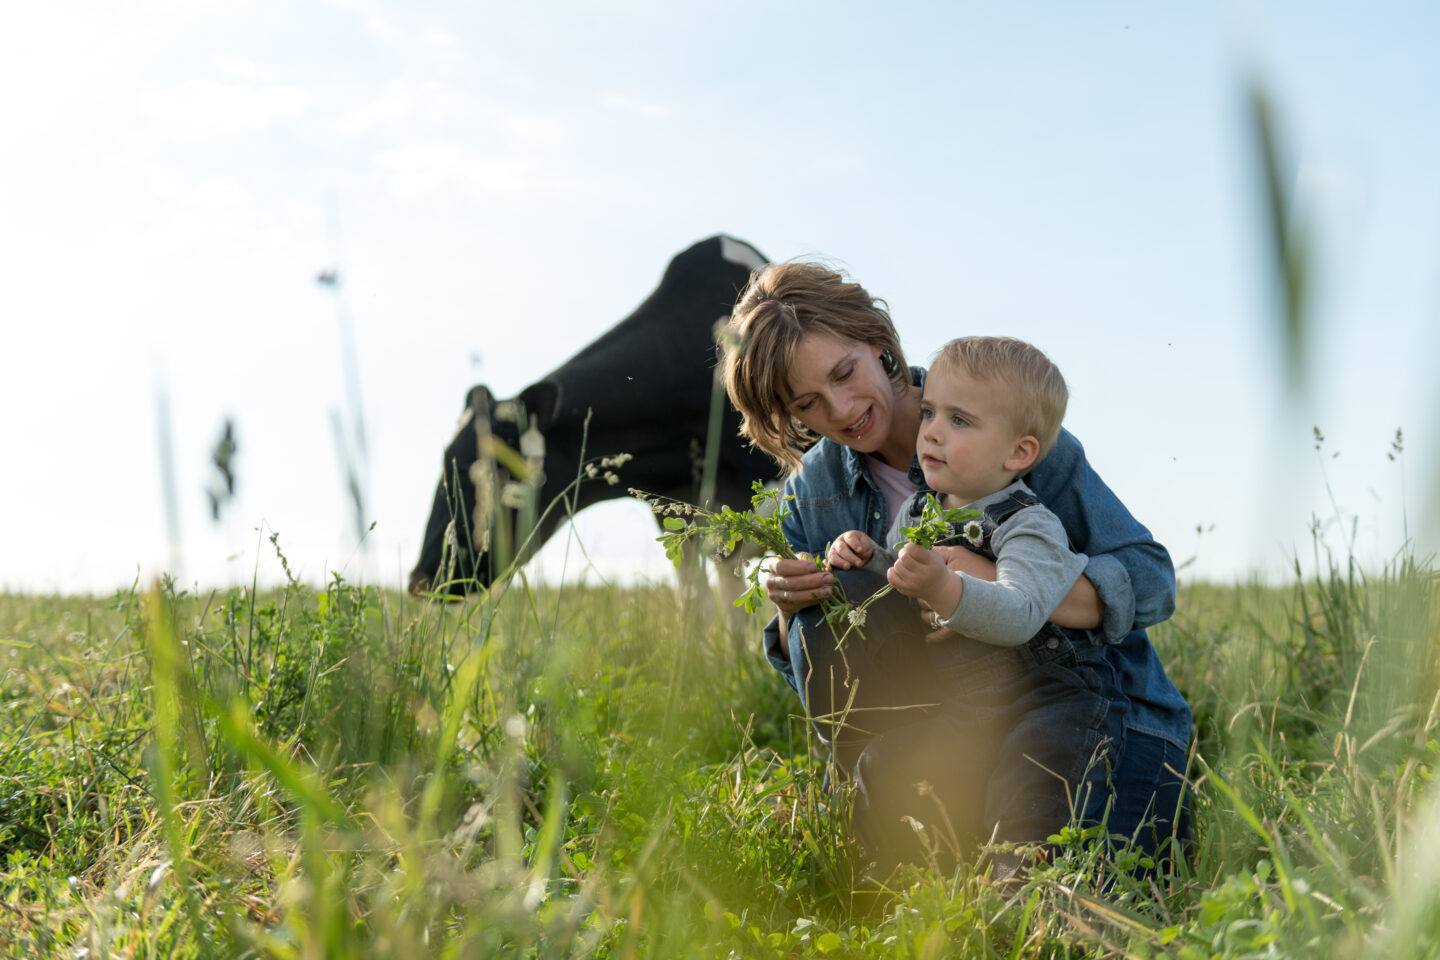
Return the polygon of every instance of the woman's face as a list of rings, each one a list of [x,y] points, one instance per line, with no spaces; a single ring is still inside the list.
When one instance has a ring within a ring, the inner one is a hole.
[[[797,345],[787,379],[791,397],[786,407],[794,417],[815,433],[863,453],[874,453],[885,443],[891,428],[895,403],[893,387],[880,361],[881,347],[824,333],[808,333]]]

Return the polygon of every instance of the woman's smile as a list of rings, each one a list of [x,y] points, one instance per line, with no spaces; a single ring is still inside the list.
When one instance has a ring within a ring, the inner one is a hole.
[[[867,407],[866,411],[850,425],[841,429],[842,433],[854,441],[862,438],[873,422],[873,408]]]

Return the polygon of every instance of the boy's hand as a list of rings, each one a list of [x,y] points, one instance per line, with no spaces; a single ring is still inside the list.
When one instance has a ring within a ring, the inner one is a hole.
[[[864,533],[856,529],[843,533],[832,542],[827,553],[827,561],[832,568],[847,569],[864,566],[874,554],[874,542]]]
[[[937,553],[912,543],[907,543],[900,552],[899,557],[887,574],[887,580],[902,594],[924,601],[944,619],[949,617],[958,606],[963,589],[963,582],[959,576],[951,572]]]

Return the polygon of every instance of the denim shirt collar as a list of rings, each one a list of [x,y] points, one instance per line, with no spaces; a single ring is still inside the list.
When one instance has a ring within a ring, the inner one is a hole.
[[[846,488],[852,492],[858,490],[862,482],[874,489],[878,489],[865,463],[865,455],[847,446],[842,447],[842,459]],[[919,462],[917,453],[912,459],[908,472],[908,479],[925,492],[930,489],[926,483]],[[912,366],[910,372],[912,385],[923,389],[927,372],[925,368]]]

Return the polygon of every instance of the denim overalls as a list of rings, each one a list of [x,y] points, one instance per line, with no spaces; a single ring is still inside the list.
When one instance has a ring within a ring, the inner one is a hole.
[[[894,592],[871,604],[862,629],[850,629],[839,643],[820,620],[802,615],[801,674],[808,711],[817,732],[831,743],[837,762],[857,779],[856,830],[870,850],[904,850],[917,842],[905,817],[943,826],[959,849],[987,840],[1043,842],[1073,818],[1096,820],[1103,814],[1112,749],[1122,735],[1124,710],[1103,645],[1084,631],[1069,631],[1048,623],[1030,641],[1018,647],[999,647],[957,635],[933,643],[914,603]],[[1018,511],[1040,503],[1031,494],[1020,492],[984,508],[981,543],[972,544],[957,536],[942,543],[965,546],[994,561],[991,539],[995,530]],[[849,601],[860,601],[885,583],[873,570],[836,572]],[[914,783],[928,783],[930,800],[916,797]]]

